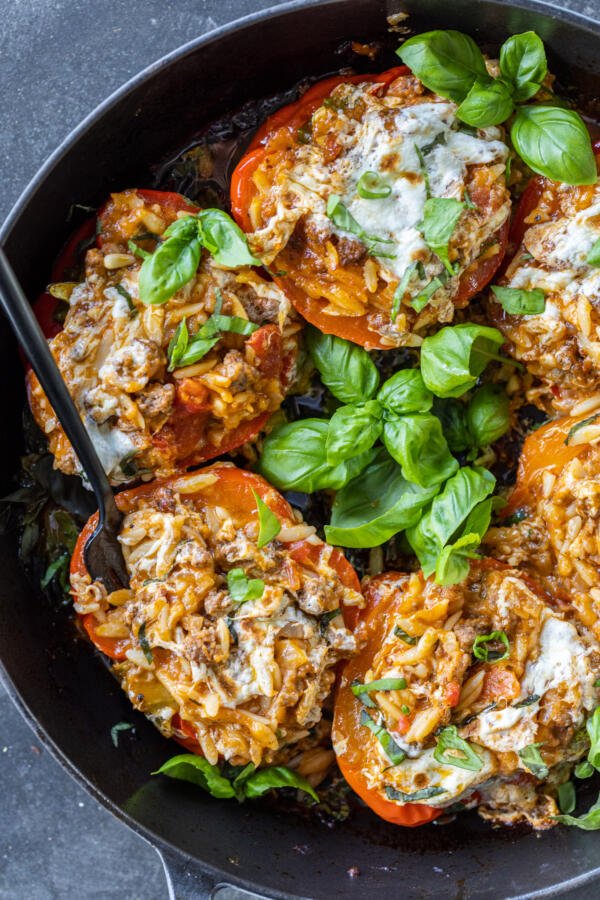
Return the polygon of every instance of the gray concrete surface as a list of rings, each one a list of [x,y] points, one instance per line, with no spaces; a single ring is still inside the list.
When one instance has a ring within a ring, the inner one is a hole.
[[[197,35],[255,10],[280,5],[274,0],[95,0],[0,0],[0,221],[5,216],[25,185],[62,138],[102,99],[142,67]],[[71,780],[41,746],[0,686],[0,900],[75,900],[80,898],[165,900],[168,895],[161,865],[153,850],[117,821]],[[600,17],[600,0],[563,0],[562,5]]]

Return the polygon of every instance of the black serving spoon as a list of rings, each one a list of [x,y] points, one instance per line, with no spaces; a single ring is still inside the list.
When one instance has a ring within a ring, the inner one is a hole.
[[[84,560],[92,579],[102,581],[109,592],[128,586],[129,580],[118,535],[123,516],[117,507],[107,476],[53,357],[41,329],[6,256],[0,247],[0,302],[26,356],[76,453],[97,501],[99,514],[98,525],[84,547]]]

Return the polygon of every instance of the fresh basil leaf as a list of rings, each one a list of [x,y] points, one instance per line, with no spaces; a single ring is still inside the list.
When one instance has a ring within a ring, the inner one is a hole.
[[[500,80],[493,81],[476,82],[458,108],[456,114],[459,119],[474,127],[481,128],[500,124],[508,119],[513,111],[514,105],[510,89]]]
[[[510,646],[508,638],[504,631],[494,631],[489,634],[481,635],[477,636],[473,644],[472,651],[474,657],[479,660],[489,663],[495,663],[508,658],[510,655]],[[502,644],[502,649],[498,649],[498,644]]]
[[[578,817],[570,815],[562,815],[551,817],[556,821],[562,824],[576,827],[588,831],[600,829],[600,797],[588,812]]]
[[[406,793],[389,785],[385,785],[385,792],[388,799],[401,804],[410,803],[416,803],[425,801],[448,791],[445,788],[433,786],[421,789],[411,793]]]
[[[263,594],[265,585],[261,579],[249,579],[242,568],[234,568],[227,573],[227,583],[229,592],[233,600],[238,604],[261,598]]]
[[[116,749],[119,745],[119,734],[122,732],[134,729],[134,725],[131,723],[123,721],[115,724],[110,730],[111,740]]]
[[[177,361],[176,367],[183,367],[191,365],[199,361],[219,342],[220,338],[219,334],[213,337],[205,337],[199,332],[189,340],[187,346],[180,355]]]
[[[416,636],[412,636],[410,635],[398,626],[395,626],[393,630],[394,635],[398,637],[405,643],[411,646],[417,645],[419,638]]]
[[[326,213],[337,228],[353,234],[361,240],[365,245],[366,250],[369,255],[375,255],[387,258],[394,258],[396,254],[385,251],[381,245],[394,244],[392,240],[385,239],[376,235],[368,234],[352,215],[338,195],[332,194],[328,199]]]
[[[392,677],[380,679],[366,683],[353,683],[351,687],[352,693],[358,698],[361,694],[380,691],[388,691],[405,690],[407,686],[406,680],[401,677],[396,678]]]
[[[139,293],[141,301],[147,305],[161,305],[167,302],[173,295],[193,278],[199,265],[201,253],[201,244],[198,235],[197,221],[193,215],[179,220],[182,224],[177,232],[169,236],[157,246],[154,252],[144,259],[139,274]]]
[[[451,725],[446,727],[439,733],[437,743],[433,755],[435,760],[442,764],[472,771],[480,771],[484,764],[482,759],[471,744],[459,736],[456,726]],[[449,754],[450,750],[457,751]]]
[[[593,245],[586,258],[587,264],[594,267],[600,267],[600,237]]]
[[[392,765],[398,765],[406,758],[406,754],[397,744],[390,733],[382,725],[377,725],[365,710],[361,710],[360,724],[368,729],[374,734]]]
[[[276,487],[285,490],[293,490],[308,493],[328,488],[339,490],[361,472],[373,457],[375,451],[369,451],[333,466],[327,463],[326,445],[328,430],[327,420],[309,418],[277,427],[265,439],[258,467],[261,474]]]
[[[384,448],[379,448],[372,460],[359,475],[337,492],[333,506],[330,525],[324,527],[327,543],[353,548],[365,548],[379,546],[394,535],[417,522],[423,509],[437,493],[437,486],[425,489],[405,480],[398,465],[390,458]]]
[[[363,173],[360,177],[357,184],[357,191],[360,197],[364,199],[382,199],[387,197],[391,194],[392,188],[380,174],[370,170]]]
[[[458,462],[451,454],[443,434],[440,420],[431,413],[422,413],[390,418],[383,425],[383,442],[390,455],[400,464],[404,478],[423,487],[437,486],[456,472],[458,468]]]
[[[175,779],[189,782],[198,786],[215,797],[223,799],[231,798],[235,796],[234,790],[229,780],[222,776],[218,767],[209,763],[205,758],[194,754],[182,754],[171,758],[152,774],[163,774]]]
[[[363,404],[352,406],[343,406],[337,409],[329,422],[326,446],[328,464],[334,465],[344,460],[369,450],[381,434],[383,426],[381,405],[375,400],[370,400]]]
[[[440,331],[424,340],[421,349],[421,372],[426,386],[436,395],[443,398],[460,396],[468,390],[472,388],[490,360],[499,358],[497,351],[505,341],[499,329],[469,323],[460,325],[443,327]]]
[[[594,184],[597,179],[596,164],[589,133],[581,117],[573,110],[552,106],[536,105],[518,108],[511,127],[511,139],[514,147],[519,155],[532,170],[547,177],[552,180],[574,185],[583,184]]]
[[[167,355],[168,355],[168,371],[172,371],[179,366],[180,361],[188,346],[189,336],[185,317],[179,323],[169,343]]]
[[[436,30],[417,35],[407,40],[397,51],[398,55],[427,88],[441,96],[459,103],[465,98],[476,80],[485,81],[488,77],[484,57],[474,41],[469,36],[454,30]]]
[[[576,764],[574,771],[574,775],[579,779],[586,779],[591,777],[594,773],[594,768],[587,760]]]
[[[249,248],[246,236],[232,218],[220,209],[210,208],[199,212],[197,218],[199,238],[203,245],[213,257],[216,263],[224,267],[233,268],[240,266],[252,266],[261,265],[261,261],[252,254]]]
[[[491,289],[496,298],[506,312],[511,315],[538,315],[543,313],[545,309],[545,293],[540,289],[526,290],[495,285],[491,285]]]
[[[49,564],[44,574],[40,580],[40,586],[43,590],[50,584],[57,574],[64,572],[68,572],[70,558],[69,554],[65,552],[58,557]]]
[[[480,536],[474,533],[466,532],[453,543],[445,546],[441,551],[438,557],[435,570],[435,582],[443,586],[448,586],[461,583],[469,573],[471,560],[479,558],[479,554],[476,552],[481,542]]]
[[[573,812],[576,806],[576,795],[573,783],[569,781],[560,785],[557,792],[559,810],[564,814],[569,814]]]
[[[420,228],[425,242],[431,251],[437,255],[442,262],[446,270],[451,276],[456,273],[448,255],[449,243],[465,207],[464,202],[450,198],[429,198],[424,205],[424,213]]]
[[[153,655],[152,650],[146,635],[146,623],[144,622],[140,627],[138,632],[137,639],[144,655],[146,659],[149,663],[153,663]]]
[[[495,484],[495,477],[486,469],[474,467],[463,467],[447,481],[442,492],[434,498],[429,509],[425,512],[418,523],[407,530],[407,538],[421,564],[424,575],[429,576],[435,571],[438,557],[442,550],[468,518],[470,512],[493,492]]]
[[[463,452],[472,446],[473,441],[468,427],[466,414],[467,408],[466,404],[457,399],[451,398],[446,399],[434,398],[433,412],[440,420],[443,432],[451,452]]]
[[[319,802],[319,796],[307,780],[296,772],[284,766],[273,766],[257,770],[243,781],[243,793],[248,800],[261,796],[271,789],[294,788],[306,792],[314,801]]]
[[[533,743],[517,751],[518,755],[527,769],[536,777],[541,780],[546,779],[549,773],[549,769],[542,757],[539,748],[543,745],[540,743]]]
[[[443,287],[449,278],[445,270],[441,275],[433,278],[410,302],[411,307],[418,313],[422,311],[439,288]]]
[[[476,505],[469,514],[461,530],[464,535],[473,534],[479,536],[480,540],[484,537],[489,527],[493,510],[506,503],[501,497],[489,497]]]
[[[309,352],[315,366],[319,372],[322,381],[335,397],[344,403],[352,404],[367,401],[373,397],[379,385],[379,373],[369,353],[361,347],[336,336],[324,334],[310,325],[306,330],[305,337]]]
[[[501,74],[514,85],[514,99],[518,102],[522,102],[531,98],[537,92],[547,73],[547,62],[543,42],[535,32],[530,31],[509,37],[501,47],[499,61]]]
[[[254,489],[251,489],[256,503],[258,517],[259,529],[257,540],[257,548],[261,549],[278,535],[281,529],[281,523],[275,514],[257,493]]]
[[[403,274],[399,283],[394,292],[391,312],[390,315],[391,322],[394,323],[399,313],[402,302],[406,294],[411,280],[417,269],[417,263],[409,265]]]
[[[485,447],[502,437],[510,428],[510,418],[509,399],[504,388],[500,385],[488,383],[479,388],[473,393],[466,410],[466,421],[475,446],[480,447]]]
[[[425,413],[431,409],[433,402],[433,396],[424,383],[420,370],[416,369],[404,369],[397,372],[384,382],[377,395],[377,400],[386,410],[397,415],[402,415],[408,413]]]
[[[596,770],[600,771],[600,707],[597,707],[593,714],[588,719],[586,723],[586,728],[590,741],[590,749],[588,755],[588,761]]]

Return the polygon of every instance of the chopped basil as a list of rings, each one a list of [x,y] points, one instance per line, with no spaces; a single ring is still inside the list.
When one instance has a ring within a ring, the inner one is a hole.
[[[540,695],[533,694],[523,699],[517,703],[513,704],[514,708],[523,708],[532,705],[540,700]]]
[[[572,438],[583,428],[594,423],[600,419],[600,414],[595,414],[580,421],[571,427],[564,442],[565,445],[569,445]]]
[[[399,313],[401,304],[408,289],[411,279],[417,271],[417,263],[408,266],[404,272],[398,285],[394,292],[391,312],[390,316],[392,323],[394,323]]]
[[[110,730],[110,734],[113,745],[117,748],[119,744],[119,733],[125,731],[134,729],[134,725],[128,722],[123,721],[115,724]]]
[[[188,346],[189,340],[189,333],[187,327],[187,323],[184,317],[179,323],[169,343],[167,355],[168,357],[168,371],[172,371],[179,366],[180,361]]]
[[[253,489],[252,492],[254,496],[258,513],[259,531],[257,541],[257,548],[261,549],[278,535],[281,529],[281,524],[278,518]]]
[[[573,783],[569,781],[560,785],[557,792],[559,809],[561,813],[566,814],[572,813],[576,805],[576,798],[575,789]]]
[[[589,761],[585,760],[577,764],[574,769],[574,775],[579,779],[586,779],[591,777],[594,773],[594,768]]]
[[[436,747],[433,754],[435,760],[439,763],[471,771],[480,771],[484,764],[482,759],[475,750],[473,746],[459,736],[456,726],[447,726],[439,733]],[[451,753],[447,751],[456,751]]]
[[[600,238],[596,240],[586,257],[586,262],[591,266],[596,267],[600,267]]]
[[[425,242],[431,251],[438,256],[450,276],[455,275],[455,269],[448,256],[450,241],[465,207],[464,202],[449,198],[430,198],[425,202],[423,219],[420,228]]]
[[[439,795],[448,791],[444,788],[440,787],[429,787],[410,793],[406,793],[389,785],[385,785],[385,792],[388,799],[401,804],[410,803],[415,803],[427,800]]]
[[[259,579],[249,579],[242,568],[234,568],[227,573],[227,583],[229,592],[233,600],[237,603],[241,604],[253,600],[260,599],[263,594],[265,585],[263,580]]]
[[[398,637],[405,643],[412,646],[416,645],[418,642],[418,637],[410,635],[398,626],[395,626],[393,630],[394,635]]]
[[[149,663],[153,663],[153,654],[150,645],[146,636],[146,623],[144,622],[140,627],[138,633],[137,638],[143,653],[146,659]]]
[[[241,317],[222,315],[220,311],[222,304],[222,297],[219,291],[215,311],[194,335],[190,337],[185,318],[180,322],[168,346],[169,371],[196,363],[204,357],[220,340],[222,332],[226,332],[244,335],[249,335],[255,332],[259,326]]]
[[[136,256],[144,260],[145,260],[153,255],[137,245],[131,238],[128,242],[128,249]]]
[[[359,195],[364,199],[382,199],[388,197],[391,193],[392,189],[382,176],[376,172],[368,170],[361,175],[357,184],[357,190]]]
[[[365,710],[361,710],[360,724],[370,730],[375,736],[379,742],[389,760],[394,766],[400,764],[406,757],[406,753],[397,745],[392,736],[383,726],[377,725]]]
[[[504,631],[494,631],[486,635],[480,635],[474,640],[472,651],[473,655],[479,660],[489,663],[495,663],[508,658],[510,654],[510,646],[508,638]],[[503,649],[497,649],[499,643],[503,644]],[[488,645],[497,645],[495,647]]]
[[[362,684],[354,682],[351,688],[354,695],[359,696],[365,693],[369,693],[379,691],[389,691],[402,690],[406,689],[407,685],[405,678],[401,677],[389,677]]]
[[[539,748],[543,745],[540,743],[531,743],[517,752],[524,765],[534,776],[541,780],[546,779],[549,773],[549,769],[542,757]]]
[[[545,293],[540,289],[525,290],[521,289],[495,285],[491,285],[491,289],[496,298],[506,312],[511,315],[538,315],[543,313],[545,309]]]
[[[337,228],[355,235],[364,244],[368,254],[388,258],[394,258],[396,254],[391,254],[383,251],[378,245],[385,244],[389,245],[395,243],[391,240],[385,239],[377,236],[368,234],[352,215],[346,206],[338,195],[332,194],[328,199],[326,213]]]
[[[128,306],[130,318],[134,318],[138,315],[138,311],[130,294],[122,283],[115,286],[116,291],[124,298]]]
[[[423,310],[437,290],[444,286],[448,278],[445,271],[442,274],[433,278],[410,302],[411,307],[418,313]]]

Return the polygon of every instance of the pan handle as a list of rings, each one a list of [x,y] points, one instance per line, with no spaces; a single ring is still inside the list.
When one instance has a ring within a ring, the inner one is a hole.
[[[155,847],[163,866],[167,883],[169,900],[215,900],[269,900],[264,896],[217,880],[210,873],[202,871],[195,865],[190,864],[180,855]]]

